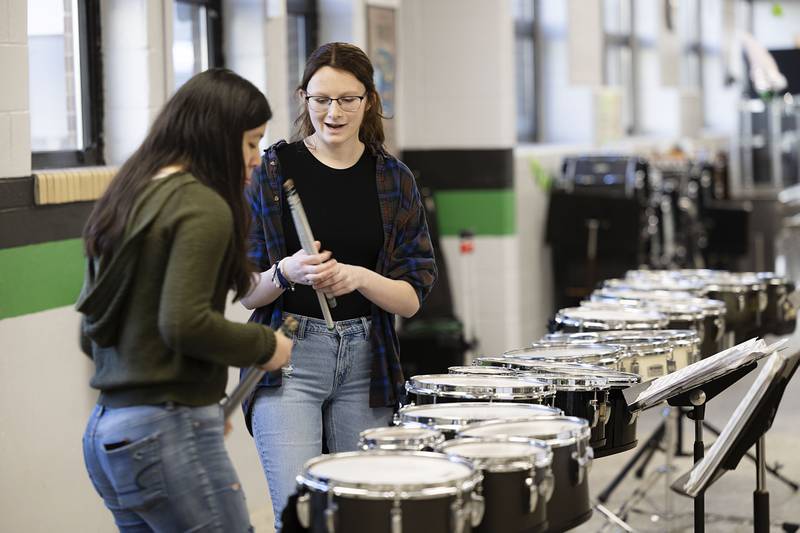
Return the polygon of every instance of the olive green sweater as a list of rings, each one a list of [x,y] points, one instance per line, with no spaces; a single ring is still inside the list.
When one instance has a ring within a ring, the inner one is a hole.
[[[90,386],[100,390],[99,403],[113,407],[170,402],[193,406],[210,405],[224,396],[229,366],[245,367],[267,362],[275,350],[274,331],[259,324],[230,322],[223,317],[228,286],[234,222],[230,209],[222,197],[187,173],[179,173],[151,182],[137,200],[130,215],[124,238],[108,261],[88,261],[84,286],[76,306],[83,315],[81,346],[94,359],[96,370]]]

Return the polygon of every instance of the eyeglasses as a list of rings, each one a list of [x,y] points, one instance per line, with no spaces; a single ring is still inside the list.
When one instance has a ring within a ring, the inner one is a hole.
[[[366,96],[366,94],[361,96],[343,96],[338,98],[334,98],[323,96],[304,96],[311,110],[319,112],[326,112],[334,100],[339,105],[340,109],[346,112],[354,112],[358,110],[362,101]]]

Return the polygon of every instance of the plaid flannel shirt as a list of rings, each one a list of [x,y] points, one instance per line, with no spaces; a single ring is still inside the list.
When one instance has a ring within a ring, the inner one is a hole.
[[[438,273],[424,209],[414,176],[405,165],[382,149],[372,149],[377,158],[376,175],[379,205],[383,223],[384,243],[375,268],[375,272],[391,279],[407,281],[414,289],[421,303],[428,294]],[[249,257],[255,267],[262,273],[288,254],[282,228],[282,210],[288,208],[282,191],[283,177],[276,152],[288,143],[281,140],[267,149],[246,193],[253,217],[249,241]],[[395,407],[403,390],[404,380],[399,360],[399,342],[394,326],[394,315],[372,304],[370,340],[373,350],[370,391],[370,407]],[[275,302],[255,310],[250,319],[277,329],[281,325],[283,301],[282,295]],[[280,371],[266,374],[258,386],[280,386],[282,377]],[[249,400],[244,407],[249,426]]]

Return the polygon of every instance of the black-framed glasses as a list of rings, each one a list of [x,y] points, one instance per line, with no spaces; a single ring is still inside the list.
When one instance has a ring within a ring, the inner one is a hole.
[[[325,96],[306,95],[305,98],[311,110],[319,112],[326,112],[334,100],[339,105],[340,109],[346,112],[353,112],[358,110],[362,101],[366,96],[367,94],[359,96],[344,96],[337,98],[333,98]]]

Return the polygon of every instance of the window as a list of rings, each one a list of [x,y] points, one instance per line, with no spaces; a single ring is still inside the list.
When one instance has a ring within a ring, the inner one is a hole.
[[[537,142],[537,124],[538,118],[536,80],[537,82],[536,69],[537,65],[535,39],[536,34],[535,19],[535,5],[534,0],[513,0],[513,10],[515,45],[515,52],[517,135],[518,141]]]
[[[287,0],[287,19],[288,29],[287,33],[288,43],[288,80],[289,110],[296,110],[298,106],[298,100],[295,92],[301,81],[307,58],[316,47],[316,31],[317,23],[316,2],[312,0]],[[290,113],[294,119],[295,113]]]
[[[172,54],[174,89],[178,88],[195,75],[212,67],[218,67],[223,65],[221,47],[220,0],[175,0],[173,16],[173,35]]]
[[[639,131],[635,95],[635,75],[636,59],[634,55],[635,49],[633,35],[633,2],[629,0],[603,0],[603,20],[605,49],[604,74],[604,81],[606,85],[619,86],[622,91],[622,122],[623,130],[629,135]]]
[[[32,162],[34,169],[100,164],[102,160],[101,130],[102,116],[100,57],[99,3],[82,0],[28,0],[28,18],[29,84]]]

